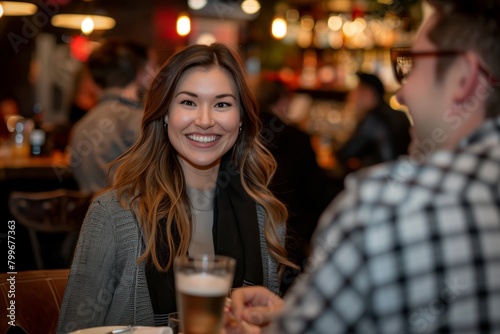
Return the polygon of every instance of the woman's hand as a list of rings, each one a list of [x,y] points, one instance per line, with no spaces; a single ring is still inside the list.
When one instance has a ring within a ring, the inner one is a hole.
[[[282,310],[284,302],[281,298],[272,292],[265,288],[260,286],[254,287],[246,287],[233,290],[231,297],[231,302],[226,309],[226,330],[228,334],[260,334],[262,329],[266,327]]]

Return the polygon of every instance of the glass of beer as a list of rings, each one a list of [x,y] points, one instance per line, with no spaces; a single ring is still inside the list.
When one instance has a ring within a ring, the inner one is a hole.
[[[177,308],[181,319],[181,331],[185,334],[220,334],[223,324],[223,316],[225,301],[233,282],[234,270],[236,261],[230,257],[220,256],[198,255],[200,256],[185,256],[176,258],[174,265],[177,304]]]

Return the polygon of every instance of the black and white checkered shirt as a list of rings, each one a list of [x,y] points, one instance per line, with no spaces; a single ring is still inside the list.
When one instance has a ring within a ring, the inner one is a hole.
[[[300,277],[287,296],[284,314],[270,328],[270,333],[364,333],[397,334],[410,333],[500,333],[500,118],[486,122],[472,135],[461,143],[460,148],[452,152],[439,151],[432,154],[421,165],[410,158],[359,173],[347,178],[345,192],[336,199],[324,213],[315,235],[315,247],[307,273]],[[432,149],[433,142],[427,142],[428,148]]]

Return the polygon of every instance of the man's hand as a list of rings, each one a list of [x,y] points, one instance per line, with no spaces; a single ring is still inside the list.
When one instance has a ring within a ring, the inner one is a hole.
[[[228,334],[257,334],[261,333],[261,329],[266,327],[281,311],[284,303],[281,298],[264,287],[258,286],[254,287],[246,287],[233,290],[231,297],[231,303],[227,310],[226,330]]]

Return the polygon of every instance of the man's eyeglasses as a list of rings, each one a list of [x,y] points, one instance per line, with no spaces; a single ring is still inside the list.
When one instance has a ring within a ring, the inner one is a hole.
[[[405,81],[411,70],[413,62],[413,58],[418,57],[428,57],[435,56],[433,57],[446,56],[454,56],[459,55],[465,53],[462,51],[442,50],[434,51],[425,51],[421,52],[413,51],[409,48],[391,48],[390,53],[391,61],[395,77],[400,84],[404,84]],[[493,85],[498,85],[499,83],[493,75],[487,70],[483,66],[479,65],[479,69],[487,78]]]

